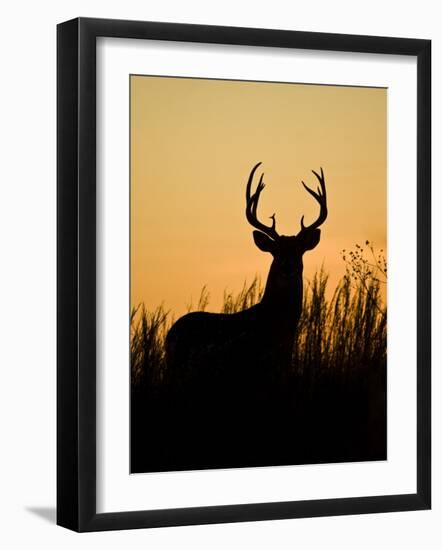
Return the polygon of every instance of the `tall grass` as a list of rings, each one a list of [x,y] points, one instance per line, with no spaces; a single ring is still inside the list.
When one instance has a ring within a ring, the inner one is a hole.
[[[305,375],[313,379],[325,371],[333,371],[337,374],[368,366],[382,365],[386,362],[387,340],[387,311],[380,292],[380,281],[373,276],[367,276],[362,279],[353,279],[350,271],[343,277],[331,296],[327,298],[328,275],[322,269],[305,285],[302,312],[294,341],[291,369],[293,375]],[[173,322],[172,315],[161,305],[151,313],[142,305],[132,310],[131,321],[131,372],[133,389],[159,385],[165,380],[166,370],[164,342],[168,331]],[[248,308],[260,301],[264,290],[260,278],[256,277],[249,285],[245,283],[239,294],[225,293],[221,312],[232,314]],[[195,307],[189,306],[188,311],[200,311],[206,309],[210,303],[208,290],[203,286],[200,298]]]
[[[140,389],[143,387],[159,385],[163,380],[165,373],[165,337],[170,326],[170,317],[169,312],[165,311],[162,305],[152,312],[147,312],[144,304],[136,308],[133,308],[131,314],[131,334],[130,347],[131,369],[131,387],[134,389]]]
[[[346,274],[336,288],[330,300],[326,298],[328,277],[322,269],[316,274],[305,292],[303,308],[295,339],[292,366],[298,372],[310,371],[317,372],[333,369],[342,372],[365,365],[382,363],[386,359],[387,319],[386,308],[382,301],[379,284],[376,280],[352,282],[350,275]]]

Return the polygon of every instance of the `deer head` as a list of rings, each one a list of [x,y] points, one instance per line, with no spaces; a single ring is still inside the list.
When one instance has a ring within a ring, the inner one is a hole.
[[[246,216],[249,223],[256,229],[253,233],[254,242],[260,250],[271,253],[274,259],[271,271],[273,283],[280,287],[285,282],[291,281],[294,273],[299,271],[299,266],[302,270],[302,257],[305,252],[316,247],[320,239],[320,227],[327,218],[327,200],[324,174],[321,167],[320,174],[313,170],[312,171],[318,180],[319,184],[317,191],[312,190],[302,181],[303,185],[307,192],[313,196],[320,206],[320,212],[318,218],[309,226],[304,226],[304,215],[301,219],[301,229],[298,234],[290,236],[279,235],[276,229],[276,219],[274,214],[270,217],[272,221],[271,225],[267,225],[258,220],[257,209],[260,196],[265,186],[262,173],[255,193],[251,192],[254,175],[261,163],[257,163],[251,171],[246,188]]]

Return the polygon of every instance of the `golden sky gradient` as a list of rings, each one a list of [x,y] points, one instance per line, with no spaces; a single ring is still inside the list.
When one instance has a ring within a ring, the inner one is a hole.
[[[258,273],[265,282],[272,256],[260,251],[253,243],[251,227],[245,219],[245,186],[251,168],[261,160],[266,186],[261,196],[258,212],[264,223],[275,211],[278,233],[288,235],[299,233],[301,216],[305,214],[305,223],[311,223],[318,214],[318,203],[302,188],[301,179],[316,189],[316,180],[310,169],[324,168],[328,198],[328,218],[322,227],[321,241],[316,249],[304,255],[304,274],[307,279],[323,264],[330,275],[331,289],[345,272],[340,252],[368,239],[386,251],[387,89],[159,77],[131,76],[131,305],[144,302],[149,311],[162,303],[177,316],[186,312],[188,303],[197,301],[202,286],[207,284],[211,297],[209,310],[218,312],[225,290],[238,291]]]

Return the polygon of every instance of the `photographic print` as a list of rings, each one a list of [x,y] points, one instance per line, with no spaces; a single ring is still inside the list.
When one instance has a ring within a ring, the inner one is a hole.
[[[79,532],[425,510],[431,506],[431,40],[141,21],[77,18],[57,25],[57,524]]]
[[[139,75],[130,75],[130,223],[131,245],[130,380],[131,396],[130,457],[131,473],[387,460],[387,89],[380,88]]]

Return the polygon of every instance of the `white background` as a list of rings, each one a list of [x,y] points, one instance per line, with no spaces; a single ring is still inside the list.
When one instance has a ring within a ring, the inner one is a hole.
[[[0,432],[1,436],[0,481],[1,543],[7,548],[43,547],[48,548],[94,548],[99,544],[109,548],[120,548],[125,545],[135,548],[224,548],[228,546],[258,548],[356,548],[439,548],[441,543],[442,499],[440,468],[442,446],[440,376],[441,348],[441,292],[434,284],[433,455],[435,467],[433,473],[433,511],[363,516],[282,521],[231,525],[175,528],[157,530],[77,535],[54,526],[55,484],[55,24],[78,15],[87,16],[184,22],[429,38],[433,38],[433,152],[441,151],[442,41],[438,3],[428,1],[387,3],[375,0],[367,4],[340,0],[295,3],[275,0],[260,7],[253,1],[227,1],[217,3],[163,0],[159,5],[132,1],[106,2],[77,0],[58,4],[22,2],[3,10],[1,42],[2,70],[0,131],[2,141],[0,218],[2,263],[0,291],[1,336]],[[434,282],[441,278],[441,221],[434,216]],[[442,176],[440,154],[434,154],[433,182],[439,182]],[[439,215],[441,200],[440,186],[434,185],[432,210]]]

